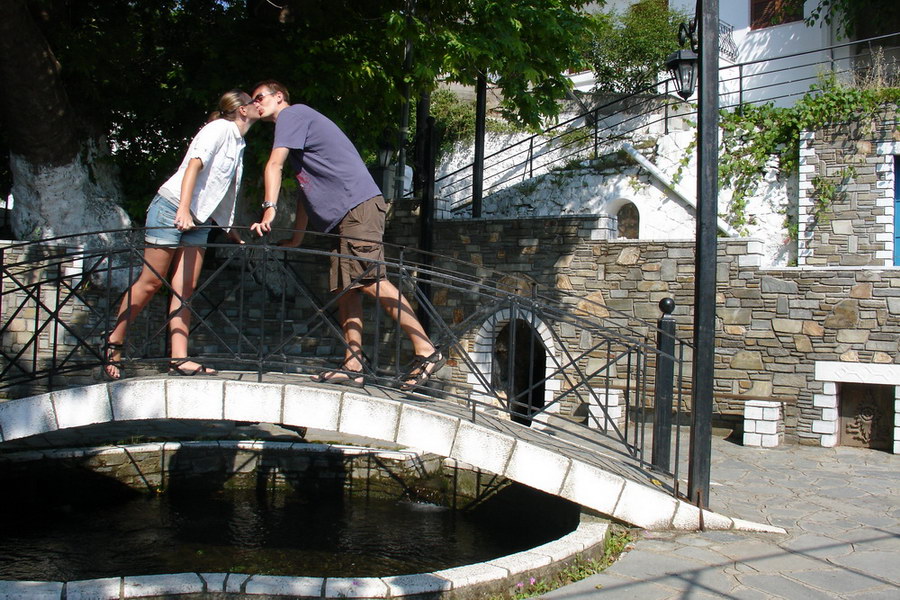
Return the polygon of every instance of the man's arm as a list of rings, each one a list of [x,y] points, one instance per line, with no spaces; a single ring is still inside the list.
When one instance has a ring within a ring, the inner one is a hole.
[[[298,247],[302,242],[308,222],[308,217],[303,200],[297,202],[295,221],[293,227],[293,233],[291,238],[280,240],[277,245],[284,247]]]
[[[250,230],[261,236],[271,231],[271,224],[274,219],[282,180],[282,171],[290,150],[284,147],[277,147],[272,150],[264,171],[264,183],[265,189],[264,202],[270,206],[264,209],[260,221],[251,225]]]

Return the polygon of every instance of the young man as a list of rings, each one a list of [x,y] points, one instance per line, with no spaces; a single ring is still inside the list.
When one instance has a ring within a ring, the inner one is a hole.
[[[388,315],[397,321],[412,343],[415,354],[415,365],[401,380],[401,389],[409,390],[423,384],[446,361],[440,350],[433,345],[408,302],[388,279],[381,263],[384,257],[382,244],[386,207],[384,199],[353,144],[336,124],[307,105],[291,105],[287,89],[277,81],[271,80],[259,83],[251,94],[263,121],[275,122],[273,148],[264,171],[265,195],[261,220],[250,229],[261,236],[269,232],[275,216],[284,165],[290,159],[303,192],[298,203],[293,236],[281,245],[296,247],[301,243],[306,229],[339,234],[331,261],[330,286],[332,292],[341,294],[338,300],[339,318],[346,345],[344,361],[338,369],[328,370],[312,378],[316,381],[361,387],[364,383],[362,357],[362,294],[377,298]]]

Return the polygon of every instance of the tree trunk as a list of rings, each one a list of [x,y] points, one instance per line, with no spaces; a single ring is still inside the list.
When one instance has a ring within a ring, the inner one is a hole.
[[[14,201],[11,221],[14,235],[20,239],[43,239],[58,236],[129,227],[131,222],[118,202],[120,195],[117,175],[94,158],[101,154],[99,142],[78,139],[75,117],[59,75],[60,66],[23,0],[3,0],[0,4],[0,87],[8,103],[4,112],[10,147],[10,168],[13,179],[12,193]],[[89,247],[109,244],[113,239],[105,236],[86,236],[80,241]]]

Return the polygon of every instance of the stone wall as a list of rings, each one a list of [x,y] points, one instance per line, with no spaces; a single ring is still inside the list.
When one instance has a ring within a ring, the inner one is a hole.
[[[744,238],[720,238],[718,244],[715,409],[720,420],[739,421],[746,400],[776,400],[784,404],[786,440],[819,445],[822,433],[813,431],[813,423],[822,419],[822,409],[814,404],[814,394],[822,392],[823,382],[814,379],[817,361],[842,361],[879,364],[900,364],[900,269],[806,268],[761,269],[762,242]],[[435,226],[435,252],[530,279],[547,290],[595,299],[623,313],[655,323],[660,316],[658,301],[668,296],[676,300],[675,316],[680,336],[690,340],[693,320],[694,241],[591,240],[597,230],[598,216],[549,219],[475,220],[464,222],[438,222]],[[388,239],[397,243],[413,243],[416,205],[396,205]]]
[[[799,261],[800,265],[889,266],[893,264],[894,237],[893,233],[894,189],[894,159],[900,152],[900,130],[897,125],[897,113],[894,109],[878,120],[838,124],[802,134],[800,151],[799,218]]]

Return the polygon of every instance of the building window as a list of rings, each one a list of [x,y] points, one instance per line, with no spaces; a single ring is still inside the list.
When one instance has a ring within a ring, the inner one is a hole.
[[[638,239],[639,235],[639,222],[640,220],[638,211],[636,207],[633,203],[625,203],[619,210],[617,214],[617,237],[627,239]]]
[[[750,7],[750,15],[751,29],[756,30],[786,23],[799,21],[803,19],[803,2],[799,0],[751,0]]]

